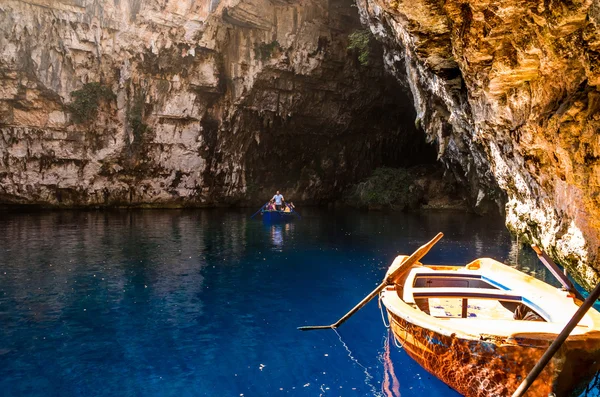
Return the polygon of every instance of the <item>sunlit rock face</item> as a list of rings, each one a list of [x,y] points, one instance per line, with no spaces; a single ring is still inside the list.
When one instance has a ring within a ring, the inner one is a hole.
[[[425,0],[357,0],[363,19],[385,45],[389,68],[407,76],[421,125],[430,137],[439,143],[439,156],[444,163],[473,188],[475,204],[483,205],[492,201],[505,205],[508,227],[535,241],[564,261],[573,265],[586,281],[595,279],[595,272],[586,263],[599,270],[600,218],[600,112],[600,94],[597,87],[600,82],[600,37],[599,33],[600,5],[599,1],[481,1],[471,0],[440,2]]]
[[[348,35],[361,27],[358,12],[351,0],[309,0],[301,2],[270,0],[3,0],[0,5],[0,203],[70,206],[139,205],[173,206],[225,204],[260,198],[265,201],[278,188],[289,198],[314,202],[333,199],[348,185],[382,165],[400,165],[427,160],[427,149],[414,124],[415,115],[409,91],[384,71],[381,49],[374,40],[368,66],[359,65],[356,54],[348,50]],[[78,101],[74,92],[91,87],[96,82],[102,91],[97,107],[89,105],[89,91]],[[98,110],[94,117],[77,117],[72,108]]]

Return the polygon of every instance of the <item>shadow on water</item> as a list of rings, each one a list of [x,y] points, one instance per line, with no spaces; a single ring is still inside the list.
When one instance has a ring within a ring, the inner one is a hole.
[[[2,213],[0,224],[0,389],[6,395],[282,396],[458,396],[455,392],[418,366],[389,336],[376,301],[369,304],[337,331],[298,332],[296,326],[333,323],[379,283],[395,255],[412,252],[440,231],[446,235],[426,257],[428,263],[462,264],[485,255],[507,263],[517,263],[520,269],[555,283],[530,249],[516,247],[500,220],[450,213],[402,214],[343,212],[303,209],[303,218],[290,223],[269,224],[249,219],[250,212],[239,210],[151,210],[99,212]],[[583,396],[598,396],[597,379]]]

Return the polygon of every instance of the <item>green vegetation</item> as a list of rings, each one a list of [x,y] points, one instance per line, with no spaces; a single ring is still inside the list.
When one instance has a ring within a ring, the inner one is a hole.
[[[369,61],[370,50],[369,45],[371,35],[370,31],[365,29],[366,30],[357,30],[349,35],[349,41],[348,50],[356,50],[358,55],[358,60],[360,65],[364,66],[368,65]]]
[[[270,43],[265,43],[255,44],[254,48],[255,58],[260,59],[264,61],[270,58],[273,52],[277,49],[277,50],[281,49],[280,44],[275,40]]]
[[[98,116],[98,108],[101,100],[109,101],[114,100],[116,96],[109,87],[105,86],[98,82],[86,83],[80,90],[73,91],[71,94],[72,102],[68,105],[68,109],[71,113],[76,124],[93,121]]]
[[[423,189],[415,183],[415,174],[408,169],[382,167],[375,170],[371,176],[364,181],[354,186],[350,191],[345,200],[350,205],[363,208],[379,209],[388,208],[399,210],[403,210],[417,207],[423,198]]]
[[[127,120],[130,128],[132,129],[134,137],[134,142],[140,143],[143,141],[145,134],[149,129],[148,125],[144,123],[143,118],[145,99],[145,95],[142,93],[137,93],[134,97],[132,103],[129,103],[127,114]]]
[[[251,181],[247,181],[246,186],[246,194],[248,197],[252,197],[258,193],[260,189],[260,186],[256,183],[255,182],[250,180]]]

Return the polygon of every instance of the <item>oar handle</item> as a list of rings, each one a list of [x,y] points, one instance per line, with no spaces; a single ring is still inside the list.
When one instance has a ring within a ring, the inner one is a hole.
[[[564,289],[572,294],[578,299],[582,301],[584,300],[583,296],[576,290],[574,286],[568,278],[565,273],[563,273],[547,254],[539,247],[534,244],[530,246],[536,253],[541,262],[546,266],[559,282],[560,282]]]

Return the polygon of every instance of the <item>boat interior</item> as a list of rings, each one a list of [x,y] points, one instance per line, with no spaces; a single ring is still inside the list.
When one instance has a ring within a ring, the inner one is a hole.
[[[437,318],[464,318],[488,320],[514,320],[537,321],[545,322],[550,320],[550,316],[538,305],[519,294],[478,272],[464,272],[455,270],[445,271],[443,267],[426,267],[422,266],[411,270],[407,278],[402,291],[402,298],[406,303],[413,304],[427,314]]]

